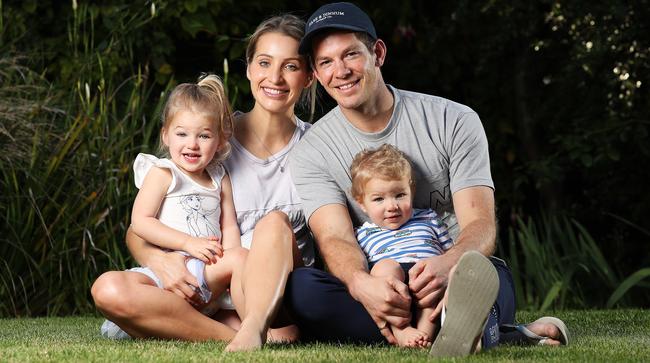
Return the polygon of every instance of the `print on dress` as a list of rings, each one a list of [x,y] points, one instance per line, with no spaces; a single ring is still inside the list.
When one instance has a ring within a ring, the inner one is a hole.
[[[182,197],[179,202],[183,208],[187,212],[186,221],[187,221],[189,234],[196,237],[220,236],[220,232],[216,225],[209,220],[207,216],[211,215],[217,211],[218,207],[211,210],[207,210],[203,209],[201,202],[204,199],[198,194],[189,194]]]

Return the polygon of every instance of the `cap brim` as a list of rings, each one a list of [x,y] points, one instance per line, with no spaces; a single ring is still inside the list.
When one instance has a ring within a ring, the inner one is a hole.
[[[301,41],[299,45],[299,54],[308,54],[311,50],[313,38],[324,30],[329,29],[334,29],[347,30],[357,32],[362,32],[367,33],[366,29],[359,27],[348,25],[343,25],[334,24],[330,25],[327,25],[314,29],[304,36]]]

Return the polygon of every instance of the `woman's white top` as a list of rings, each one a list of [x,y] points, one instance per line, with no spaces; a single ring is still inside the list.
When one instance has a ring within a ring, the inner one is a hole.
[[[223,163],[230,177],[238,223],[241,231],[241,242],[243,247],[250,248],[254,228],[258,221],[271,211],[276,210],[282,211],[288,216],[293,228],[305,265],[310,266],[314,261],[313,239],[307,229],[300,199],[293,183],[287,163],[289,152],[304,135],[311,125],[296,118],[296,128],[290,141],[283,149],[266,159],[260,159],[247,150],[233,137],[229,140],[232,146],[231,155]]]

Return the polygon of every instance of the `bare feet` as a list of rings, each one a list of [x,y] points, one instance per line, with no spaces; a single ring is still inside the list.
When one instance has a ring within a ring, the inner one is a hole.
[[[269,329],[267,335],[267,343],[291,343],[296,342],[299,338],[299,329],[295,324],[275,329]]]
[[[226,346],[225,351],[231,352],[240,351],[250,351],[260,349],[265,342],[267,337],[263,325],[251,319],[246,319],[241,323],[241,328],[230,343]]]
[[[536,321],[525,326],[529,329],[529,330],[538,335],[546,338],[543,344],[546,345],[557,346],[561,345],[560,338],[561,334],[557,326],[549,323],[541,322]]]
[[[397,329],[392,326],[392,331],[397,341],[398,345],[402,347],[419,348],[425,348],[431,346],[431,340],[429,336],[425,333],[414,328],[409,326],[403,329]]]

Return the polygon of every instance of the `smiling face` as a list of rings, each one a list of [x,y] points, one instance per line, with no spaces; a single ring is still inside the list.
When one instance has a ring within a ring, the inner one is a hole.
[[[383,81],[380,70],[386,55],[386,49],[383,41],[377,40],[373,47],[373,52],[369,51],[368,47],[351,32],[330,32],[314,39],[312,51],[314,62],[314,74],[328,93],[338,104],[341,108],[355,110],[362,108],[365,104],[372,101],[373,97],[383,85]]]
[[[408,176],[398,180],[389,180],[378,178],[372,178],[368,180],[363,188],[363,192],[362,199],[358,201],[363,211],[369,216],[373,223],[383,228],[394,230],[403,225],[412,216],[412,192]]]
[[[176,112],[168,126],[162,130],[162,138],[164,145],[168,148],[171,159],[176,165],[190,176],[197,181],[202,181],[209,180],[209,176],[205,172],[205,168],[209,165],[222,143],[220,139],[213,120],[204,114],[183,109]]]
[[[276,32],[262,34],[257,41],[255,51],[249,62],[247,70],[247,77],[250,81],[251,90],[257,105],[272,113],[293,113],[293,107],[298,100],[303,90],[311,84],[309,69],[303,57],[298,54],[299,41],[292,37]]]

